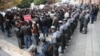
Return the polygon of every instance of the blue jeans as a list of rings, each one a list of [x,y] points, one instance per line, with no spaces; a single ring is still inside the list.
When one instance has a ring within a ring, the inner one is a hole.
[[[93,15],[90,16],[91,24],[95,23],[94,22],[94,20],[95,16]]]
[[[43,36],[46,37],[48,37],[48,31],[49,31],[48,27],[44,26],[45,27],[42,27],[43,32]]]
[[[35,40],[35,44],[38,45],[39,41],[39,37],[38,34],[34,34],[33,36]]]
[[[7,36],[10,37],[11,32],[10,29],[6,29]]]
[[[27,36],[29,35],[25,36],[24,37],[25,48],[29,48],[32,43],[31,38],[31,36]]]

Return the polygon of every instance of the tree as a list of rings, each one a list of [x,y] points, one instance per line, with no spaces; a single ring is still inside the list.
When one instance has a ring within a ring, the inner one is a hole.
[[[18,5],[21,1],[22,0],[0,0],[0,10],[4,10],[11,7]]]
[[[33,1],[34,0],[22,0],[22,2],[18,5],[17,6],[17,7],[22,8],[29,8],[31,4]]]
[[[36,5],[45,4],[47,3],[47,0],[34,0],[34,4]]]
[[[49,4],[55,3],[59,0],[34,0],[34,3],[35,5],[46,4],[46,3]]]

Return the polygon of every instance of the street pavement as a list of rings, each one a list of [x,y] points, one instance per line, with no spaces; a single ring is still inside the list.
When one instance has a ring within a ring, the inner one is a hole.
[[[6,51],[0,50],[0,56],[11,56],[5,52]]]
[[[69,45],[70,46],[66,47],[65,53],[63,54],[60,53],[60,56],[100,56],[100,36],[99,38],[100,34],[100,18],[99,20],[100,16],[100,14],[99,12],[98,18],[96,22],[93,23],[95,24],[90,24],[89,22],[88,29],[88,33],[86,34],[80,33],[79,30],[79,24],[73,35]],[[16,46],[12,48],[7,47],[10,49],[16,48],[13,50],[17,50],[18,48],[17,39],[14,33],[12,33],[12,37],[8,38],[9,37],[5,37],[7,36],[1,32],[0,33],[0,41],[2,38],[3,41],[7,41],[5,42],[9,44],[10,42],[10,46]],[[40,49],[41,51],[41,47],[42,43],[41,42],[38,48],[38,51],[41,52]],[[51,36],[50,34],[48,38],[47,36],[47,40],[49,40],[50,42]],[[4,43],[0,43],[2,46],[3,44]],[[26,49],[22,49],[25,51],[26,51]],[[1,56],[3,56],[1,54],[1,50],[0,53]],[[13,30],[12,30],[13,32],[15,31]],[[12,54],[10,53],[9,53],[10,55]]]

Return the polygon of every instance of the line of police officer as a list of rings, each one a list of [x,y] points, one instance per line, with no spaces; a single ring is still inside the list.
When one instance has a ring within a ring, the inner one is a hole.
[[[53,55],[55,56],[59,56],[59,50],[58,50],[61,45],[61,53],[64,53],[64,50],[66,46],[68,46],[69,41],[70,43],[71,37],[77,25],[80,12],[79,11],[79,10],[75,12],[78,12],[74,14],[69,18],[67,18],[62,21],[59,21],[60,26],[58,31],[55,26],[51,26],[52,33],[53,33],[52,37],[53,49]]]

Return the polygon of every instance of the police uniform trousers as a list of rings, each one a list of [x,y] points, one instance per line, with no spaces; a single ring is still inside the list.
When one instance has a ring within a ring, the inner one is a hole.
[[[61,53],[64,53],[64,51],[66,44],[66,40],[65,35],[64,33],[61,37]]]
[[[58,49],[60,45],[57,43],[53,43],[53,56],[59,56],[59,52]]]

